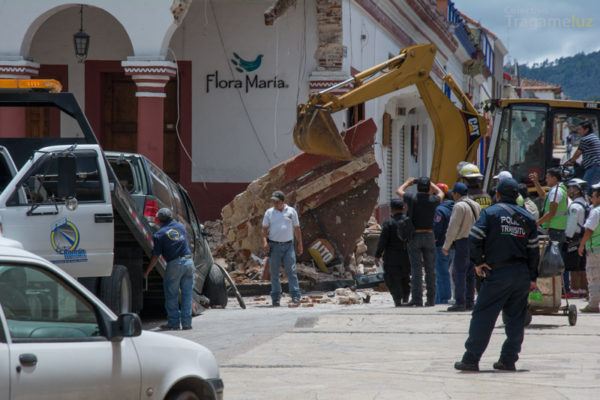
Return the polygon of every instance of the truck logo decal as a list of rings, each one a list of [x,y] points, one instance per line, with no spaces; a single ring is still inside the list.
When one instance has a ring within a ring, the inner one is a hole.
[[[78,248],[80,241],[80,234],[79,230],[75,224],[67,219],[63,218],[53,223],[50,237],[51,245],[55,252],[65,257],[64,260],[54,260],[53,263],[63,263],[84,262],[88,262],[86,250]]]

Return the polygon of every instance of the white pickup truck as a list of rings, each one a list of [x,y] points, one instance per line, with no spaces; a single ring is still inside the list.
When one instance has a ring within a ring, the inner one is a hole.
[[[76,278],[118,314],[130,311],[139,312],[150,299],[153,306],[163,306],[156,303],[156,294],[162,287],[147,292],[144,287],[143,268],[148,263],[152,250],[152,230],[147,220],[136,212],[135,200],[122,188],[72,93],[60,93],[60,84],[54,80],[48,83],[49,89],[40,89],[37,80],[0,80],[0,107],[50,108],[62,111],[61,125],[71,136],[61,133],[60,137],[11,138],[11,132],[0,131],[0,188],[0,218],[4,236],[20,241],[26,249],[52,262]],[[166,266],[162,258],[155,270],[162,276]],[[219,287],[227,291],[224,281]],[[33,82],[33,88],[28,86],[28,82]]]

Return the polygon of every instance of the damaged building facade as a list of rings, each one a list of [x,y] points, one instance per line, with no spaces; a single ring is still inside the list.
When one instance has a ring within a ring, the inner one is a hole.
[[[340,132],[362,122],[366,130],[358,135],[370,146],[356,149],[363,162],[355,165],[303,158],[292,139],[297,105],[306,101],[309,93],[331,87],[368,68],[397,55],[402,48],[421,43],[434,43],[438,50],[431,76],[442,87],[443,72],[448,71],[477,105],[493,90],[505,52],[501,43],[473,21],[464,19],[449,0],[82,0],[77,4],[56,0],[21,1],[9,0],[0,4],[0,77],[34,77],[58,79],[80,102],[102,146],[108,150],[143,153],[188,190],[201,220],[230,219],[224,233],[248,258],[255,245],[249,227],[256,228],[256,218],[264,212],[269,191],[278,186],[291,195],[290,201],[302,210],[307,232],[327,232],[331,236],[342,235],[330,252],[340,253],[346,262],[374,209],[379,221],[390,214],[387,206],[397,187],[409,176],[429,175],[434,145],[434,129],[416,88],[410,86],[332,115]],[[47,114],[32,122],[19,109],[0,112],[0,132],[10,132],[10,136],[57,135],[57,125],[69,123]],[[89,36],[89,49],[84,57],[75,57],[72,36],[81,29]],[[330,214],[346,205],[359,213]],[[337,89],[337,95],[352,89],[349,85]],[[306,239],[311,242],[319,238],[316,234]],[[237,195],[246,191],[253,196]]]

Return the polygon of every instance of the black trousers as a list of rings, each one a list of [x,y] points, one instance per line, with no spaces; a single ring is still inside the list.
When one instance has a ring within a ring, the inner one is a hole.
[[[396,305],[400,305],[402,301],[407,302],[410,294],[410,263],[406,263],[402,265],[392,265],[384,264],[384,281],[390,292]]]

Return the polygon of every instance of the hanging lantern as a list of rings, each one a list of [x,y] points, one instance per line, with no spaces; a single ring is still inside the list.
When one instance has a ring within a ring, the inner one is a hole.
[[[81,5],[80,10],[80,30],[73,35],[75,53],[79,63],[81,63],[87,58],[88,52],[89,47],[90,37],[83,29],[83,5]]]

